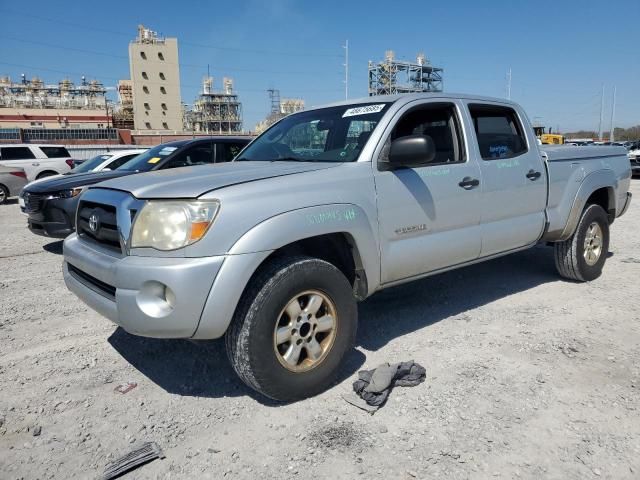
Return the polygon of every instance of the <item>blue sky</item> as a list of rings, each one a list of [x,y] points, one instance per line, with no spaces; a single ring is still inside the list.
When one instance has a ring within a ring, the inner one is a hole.
[[[172,1],[91,3],[66,1],[63,8],[59,2],[32,0],[27,4],[0,2],[0,74],[38,76],[52,84],[66,75],[78,82],[82,74],[115,87],[118,78],[129,77],[127,44],[134,37],[139,23],[179,40],[183,102],[193,103],[208,65],[219,89],[223,75],[234,78],[236,89],[243,103],[245,128],[250,129],[269,112],[268,88],[279,88],[283,97],[302,97],[308,106],[344,99],[344,41],[350,40],[350,98],[367,95],[367,60],[382,60],[385,50],[394,49],[398,58],[411,60],[421,50],[435,65],[444,67],[445,91],[505,97],[507,70],[512,69],[512,98],[524,105],[531,119],[562,130],[598,129],[601,89],[605,85],[605,127],[609,127],[613,85],[617,86],[616,126],[640,125],[640,0],[534,2],[530,1],[411,1],[395,2],[322,0],[317,2],[289,0],[206,2]]]

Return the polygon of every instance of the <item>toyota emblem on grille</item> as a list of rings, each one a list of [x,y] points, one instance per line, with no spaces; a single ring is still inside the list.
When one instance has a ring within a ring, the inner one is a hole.
[[[89,218],[89,222],[88,222],[90,230],[95,233],[99,228],[99,218],[97,214],[96,213],[92,213]]]

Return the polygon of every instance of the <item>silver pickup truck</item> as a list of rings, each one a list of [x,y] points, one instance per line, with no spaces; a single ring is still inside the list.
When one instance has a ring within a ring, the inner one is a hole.
[[[317,394],[333,382],[342,359],[355,343],[358,301],[394,285],[525,249],[542,242],[553,243],[558,274],[575,282],[597,279],[607,258],[610,224],[629,207],[630,166],[624,147],[547,147],[541,151],[525,113],[517,104],[503,100],[451,94],[420,94],[369,98],[296,113],[281,120],[246,147],[232,163],[198,168],[181,168],[137,175],[101,183],[82,194],[77,211],[77,232],[64,241],[64,278],[68,287],[88,305],[132,334],[152,337],[210,339],[225,336],[230,363],[245,383],[270,398],[289,401]]]

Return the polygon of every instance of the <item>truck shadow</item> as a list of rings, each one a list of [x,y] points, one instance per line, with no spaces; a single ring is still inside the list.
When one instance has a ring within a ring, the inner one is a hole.
[[[62,255],[63,253],[63,240],[57,240],[59,241],[54,241],[47,244],[43,245],[43,249],[48,252],[51,253],[58,255]]]
[[[469,310],[535,287],[541,284],[560,280],[555,268],[552,249],[544,246],[537,246],[531,249],[460,269],[451,271],[381,291],[359,305],[359,327],[357,344],[367,350],[376,351],[393,339],[463,313]],[[468,322],[473,318],[466,318]]]
[[[279,406],[283,403],[268,399],[246,386],[237,376],[230,365],[226,355],[224,340],[202,341],[152,339],[131,335],[119,327],[108,339],[113,348],[127,361],[142,374],[169,393],[188,396],[217,398],[224,397],[249,396],[265,406]],[[353,349],[346,359],[341,368],[337,383],[347,379],[364,364],[365,358],[363,352]]]
[[[555,271],[552,252],[547,247],[538,247],[526,251],[462,269],[446,273],[382,291],[359,305],[359,329],[357,345],[371,351],[380,349],[393,339],[455,316],[474,308],[559,278]],[[166,391],[177,395],[218,398],[249,395],[264,406],[277,406],[282,404],[263,397],[244,385],[238,378],[228,362],[223,340],[196,342],[185,340],[168,340],[144,338],[132,335],[119,328],[107,339],[115,350],[137,370]],[[353,349],[343,363],[337,382],[345,381],[361,368],[367,358],[361,351]]]

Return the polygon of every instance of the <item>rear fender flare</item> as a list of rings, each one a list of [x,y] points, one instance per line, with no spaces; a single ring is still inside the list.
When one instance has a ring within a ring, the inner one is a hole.
[[[618,184],[613,170],[606,169],[593,172],[585,177],[574,199],[567,222],[563,231],[558,240],[563,241],[571,237],[577,227],[579,221],[588,199],[595,191],[606,187],[608,191],[608,212],[612,210],[616,212],[616,201],[614,187]]]

